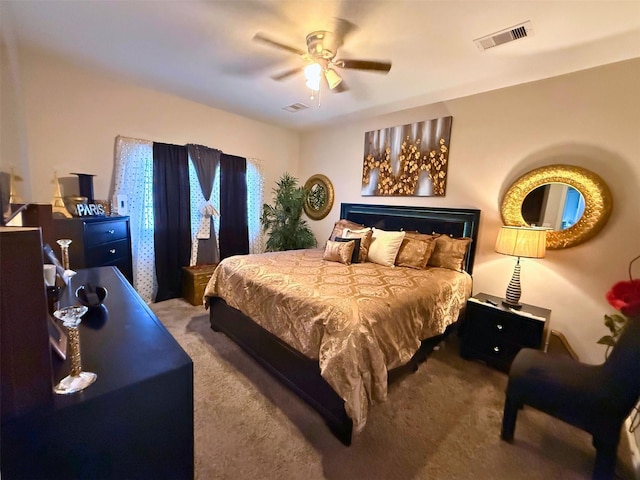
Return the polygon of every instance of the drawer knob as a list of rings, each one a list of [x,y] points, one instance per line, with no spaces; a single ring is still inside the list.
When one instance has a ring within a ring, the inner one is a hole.
[[[504,327],[500,324],[497,324],[496,327],[498,330],[502,330],[503,328]]]
[[[114,229],[110,229],[106,232],[112,235],[116,232],[115,231]]]
[[[116,253],[116,249],[110,249],[109,251],[111,254],[115,254]]]
[[[493,350],[495,353],[499,353],[500,352],[500,348],[498,346],[494,346],[493,349]]]

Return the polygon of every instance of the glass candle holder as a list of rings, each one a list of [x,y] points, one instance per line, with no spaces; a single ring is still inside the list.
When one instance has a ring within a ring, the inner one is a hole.
[[[58,394],[71,394],[83,390],[94,382],[98,376],[95,373],[82,371],[79,335],[78,326],[80,324],[81,318],[89,309],[85,306],[76,305],[62,308],[54,312],[54,316],[62,321],[68,332],[68,341],[69,355],[71,363],[71,370],[69,375],[61,380],[54,388],[54,392]]]
[[[59,239],[56,243],[61,247],[62,261],[62,265],[65,270],[70,270],[69,259],[69,246],[73,241],[70,239]]]

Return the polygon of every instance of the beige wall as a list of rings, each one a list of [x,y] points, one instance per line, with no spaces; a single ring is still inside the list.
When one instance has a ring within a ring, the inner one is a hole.
[[[25,184],[19,186],[22,191],[31,191],[29,201],[50,203],[52,192],[51,179],[55,168],[60,176],[76,179],[73,186],[77,188],[77,177],[68,174],[74,172],[94,174],[94,197],[106,200],[111,192],[114,161],[114,143],[116,136],[120,135],[173,144],[197,143],[220,149],[226,153],[261,159],[265,168],[266,184],[271,186],[284,170],[296,175],[299,146],[299,134],[291,131],[118,80],[72,65],[61,59],[21,48],[18,53],[20,84],[26,128],[24,134],[29,166],[19,173],[26,176]],[[2,170],[9,163],[3,151]],[[13,115],[10,121],[16,124],[19,116]],[[3,68],[3,89],[7,74]]]
[[[16,175],[29,177],[28,161],[25,148],[24,113],[21,103],[19,72],[16,66],[16,56],[13,50],[1,41],[0,46],[0,172],[2,172],[2,192],[7,195],[8,183],[8,173],[13,169]],[[21,194],[29,199],[31,195],[28,183],[21,183]]]
[[[474,275],[474,290],[503,296],[516,260],[493,252],[500,221],[499,206],[503,193],[515,179],[534,168],[554,163],[578,165],[590,169],[602,177],[612,189],[615,203],[613,213],[603,232],[585,244],[570,249],[548,251],[545,260],[522,259],[522,302],[552,308],[552,327],[563,332],[583,360],[597,364],[603,360],[604,351],[595,342],[607,332],[603,324],[603,314],[612,312],[603,295],[614,282],[625,279],[629,260],[640,253],[640,204],[638,197],[640,174],[640,59],[528,84],[462,98],[308,132],[301,136],[300,177],[303,181],[312,174],[321,173],[332,179],[337,199],[330,215],[322,221],[310,222],[319,240],[328,237],[333,223],[339,216],[340,202],[350,202],[479,208],[482,212]],[[360,195],[364,132],[434,118],[453,115],[447,193],[445,197],[398,198],[364,197]]]

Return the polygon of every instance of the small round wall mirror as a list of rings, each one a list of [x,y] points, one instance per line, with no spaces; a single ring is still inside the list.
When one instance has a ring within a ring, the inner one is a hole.
[[[504,225],[548,227],[547,248],[552,249],[568,248],[584,242],[600,231],[608,219],[612,208],[612,199],[610,191],[604,181],[594,173],[581,167],[566,165],[549,165],[532,171],[522,176],[509,188],[502,201],[501,212]]]
[[[306,215],[313,220],[320,220],[328,215],[333,205],[334,199],[334,192],[333,187],[329,179],[325,175],[317,174],[310,177],[304,185],[307,195],[304,204],[304,210]]]

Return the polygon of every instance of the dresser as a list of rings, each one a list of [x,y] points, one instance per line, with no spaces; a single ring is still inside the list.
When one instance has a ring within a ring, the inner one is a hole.
[[[71,294],[79,286],[88,282],[105,287],[109,291],[103,308],[91,310],[85,314],[79,327],[82,364],[83,370],[97,373],[97,380],[82,392],[66,395],[57,395],[39,410],[3,421],[1,449],[2,479],[143,479],[192,480],[194,475],[193,364],[190,358],[118,270],[112,266],[79,270],[61,296],[61,305],[67,305],[75,299]],[[70,361],[53,356],[53,367],[49,379],[49,388],[69,373]],[[40,285],[42,300],[44,305],[44,285]]]
[[[8,227],[0,227],[0,374],[1,380],[0,397],[0,408],[2,424],[13,418],[52,404],[51,374],[52,366],[47,329],[47,303],[42,269],[43,258],[40,228]]]
[[[548,338],[551,310],[531,305],[524,304],[520,310],[513,310],[501,304],[502,298],[483,293],[479,293],[467,301],[465,317],[462,327],[460,352],[462,357],[466,359],[479,359],[503,371],[508,371],[514,358],[522,348],[544,348]]]
[[[104,266],[116,266],[132,284],[133,280],[129,216],[97,216],[93,217],[64,218],[54,220],[54,227],[56,238],[67,238],[72,240],[69,250],[70,269],[75,269]],[[55,245],[50,245],[60,259],[60,249]]]

